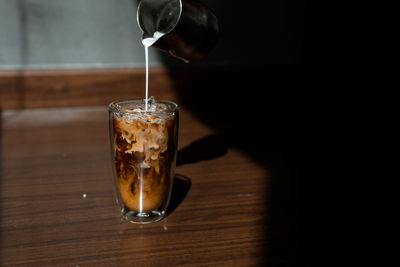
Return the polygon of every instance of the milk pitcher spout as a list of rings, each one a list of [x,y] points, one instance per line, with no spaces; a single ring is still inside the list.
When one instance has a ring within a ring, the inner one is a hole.
[[[138,23],[143,33],[142,40],[144,44],[151,45],[169,53],[175,57],[187,61],[197,60],[202,58],[208,54],[217,42],[219,29],[217,17],[210,9],[200,2],[195,0],[141,0],[138,7],[137,16]]]

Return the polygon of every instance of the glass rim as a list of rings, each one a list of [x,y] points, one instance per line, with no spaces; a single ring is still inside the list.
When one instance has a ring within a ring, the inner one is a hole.
[[[108,105],[108,109],[109,111],[114,113],[131,114],[136,114],[141,113],[139,114],[148,113],[164,113],[166,112],[148,111],[140,111],[142,112],[134,111],[124,111],[116,108],[122,104],[137,103],[145,103],[146,99],[127,99],[125,100],[119,100],[113,101]],[[160,103],[165,104],[172,107],[172,109],[167,113],[173,113],[179,110],[180,106],[176,103],[172,101],[164,100],[154,100],[156,99],[152,100],[154,103]]]

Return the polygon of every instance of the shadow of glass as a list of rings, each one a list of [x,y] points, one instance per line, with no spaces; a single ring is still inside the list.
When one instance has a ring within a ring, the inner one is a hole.
[[[227,147],[222,137],[218,135],[210,135],[203,138],[197,140],[193,142],[188,146],[178,151],[177,160],[177,166],[183,165],[185,164],[194,163],[205,160],[210,160],[225,155],[227,152]],[[181,174],[176,174],[174,178],[174,182],[171,194],[170,202],[166,212],[166,217],[170,214],[181,204],[188,193],[190,189],[192,182],[190,178]]]
[[[190,163],[194,163],[205,160],[210,160],[225,155],[227,152],[227,146],[224,141],[223,137],[218,135],[210,135],[203,138],[197,140],[193,142],[188,146],[178,151],[177,160],[177,166]]]
[[[188,193],[192,184],[191,179],[185,176],[180,174],[176,174],[174,178],[173,188],[172,189],[170,201],[166,213],[166,217],[168,217],[182,202]]]

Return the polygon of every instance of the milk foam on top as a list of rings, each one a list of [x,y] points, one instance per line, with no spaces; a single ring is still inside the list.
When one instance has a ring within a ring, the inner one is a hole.
[[[168,125],[173,119],[174,113],[168,106],[162,103],[151,103],[154,101],[150,101],[150,108],[147,112],[138,107],[132,109],[130,108],[125,108],[120,111],[123,113],[115,113],[114,120],[114,124],[117,131],[121,133],[121,137],[129,144],[130,148],[123,152],[127,154],[132,154],[136,152],[143,153],[144,158],[141,167],[145,168],[154,167],[156,172],[159,173],[159,164],[158,160],[161,154],[167,150],[169,137],[168,132]]]

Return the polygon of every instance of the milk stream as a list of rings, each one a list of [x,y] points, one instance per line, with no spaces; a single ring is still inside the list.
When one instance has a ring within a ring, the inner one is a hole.
[[[157,31],[153,34],[153,37],[149,37],[144,39],[142,39],[142,44],[144,45],[145,51],[146,71],[146,78],[145,97],[145,110],[147,113],[148,107],[148,79],[149,74],[148,68],[149,70],[148,48],[152,45],[166,33],[162,33]]]

